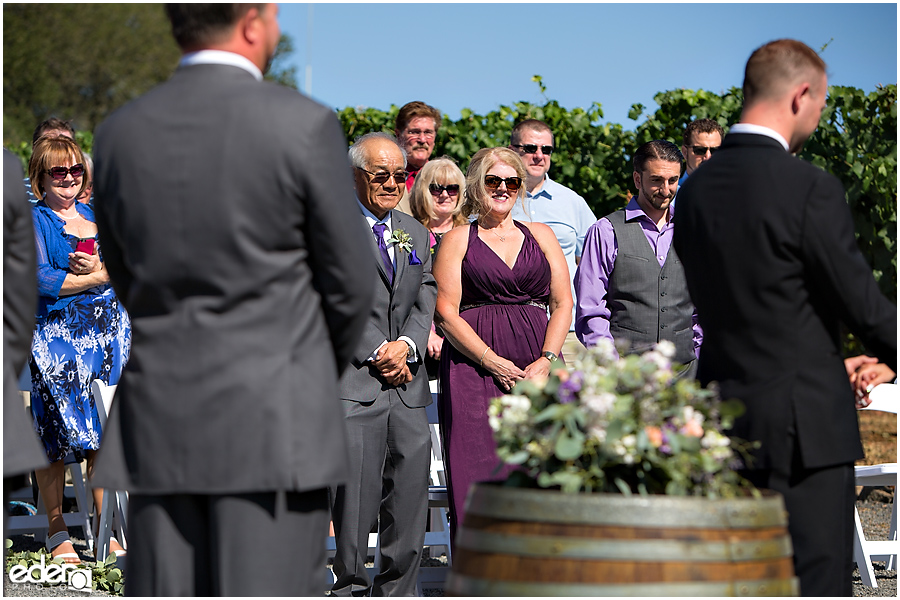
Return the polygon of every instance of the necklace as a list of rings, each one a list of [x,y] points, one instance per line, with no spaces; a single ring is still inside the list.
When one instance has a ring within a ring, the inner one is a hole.
[[[496,236],[503,242],[505,243],[506,239],[506,237],[510,234],[502,235],[497,232],[496,228],[489,228],[491,229],[484,228],[491,232]]]
[[[76,219],[79,215],[76,210],[76,214],[74,216],[68,217],[54,210],[54,214],[55,214],[62,219],[67,220],[71,220]]]

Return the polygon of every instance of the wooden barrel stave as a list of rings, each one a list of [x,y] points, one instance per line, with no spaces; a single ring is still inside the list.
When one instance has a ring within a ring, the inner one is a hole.
[[[750,498],[736,501],[712,501],[696,498],[641,498],[628,510],[628,497],[605,495],[565,495],[544,490],[519,490],[479,484],[472,489],[464,523],[457,534],[453,571],[447,584],[448,595],[797,595],[797,581],[793,574],[792,549],[786,529],[786,516],[780,497],[768,496],[755,504]],[[680,516],[656,514],[661,510],[672,510],[687,507]],[[602,510],[606,500],[613,501],[606,511]],[[578,504],[579,499],[587,500],[586,507]]]

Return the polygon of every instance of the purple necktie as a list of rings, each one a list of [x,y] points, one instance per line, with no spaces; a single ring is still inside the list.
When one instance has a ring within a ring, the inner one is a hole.
[[[381,256],[390,282],[393,282],[394,271],[392,261],[388,252],[384,237],[384,233],[387,227],[385,223],[378,222],[373,225],[373,232],[376,238]]]

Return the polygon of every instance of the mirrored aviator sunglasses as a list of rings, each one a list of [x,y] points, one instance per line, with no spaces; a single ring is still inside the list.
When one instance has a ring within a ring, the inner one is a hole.
[[[431,194],[435,196],[439,196],[445,190],[449,196],[455,196],[459,194],[460,185],[456,184],[442,185],[434,183],[429,185],[429,190]]]
[[[485,187],[489,190],[495,190],[500,187],[501,183],[505,183],[507,190],[511,193],[516,193],[520,188],[522,180],[518,177],[510,177],[505,179],[495,175],[486,175],[484,181]]]
[[[77,178],[83,175],[85,170],[83,164],[76,164],[71,167],[64,167],[60,166],[52,167],[46,171],[54,180],[64,180],[68,174],[71,174],[73,178]]]

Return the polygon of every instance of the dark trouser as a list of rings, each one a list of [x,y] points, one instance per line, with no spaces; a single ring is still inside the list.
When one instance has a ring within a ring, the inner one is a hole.
[[[177,494],[173,495],[132,494],[129,503],[128,569],[125,592],[131,596],[321,596],[325,589],[325,544],[328,533],[328,510],[327,489],[303,492],[271,492],[212,495]]]
[[[799,465],[799,451],[795,448],[794,455],[795,459],[789,474],[770,469],[743,472],[757,487],[774,490],[783,495],[789,517],[789,530],[793,546],[795,571],[800,580],[800,592],[803,597],[852,596],[853,547],[855,488],[853,464],[844,464],[815,469],[806,469]]]
[[[332,512],[335,532],[336,550],[333,568],[336,579],[332,589],[335,596],[368,595],[379,596],[414,596],[424,541],[428,506],[428,485],[431,440],[425,408],[408,408],[398,399],[380,399],[369,404],[343,400],[350,464],[350,478],[346,484],[333,490]],[[371,583],[365,567],[369,533],[379,523],[381,560],[380,571]]]

